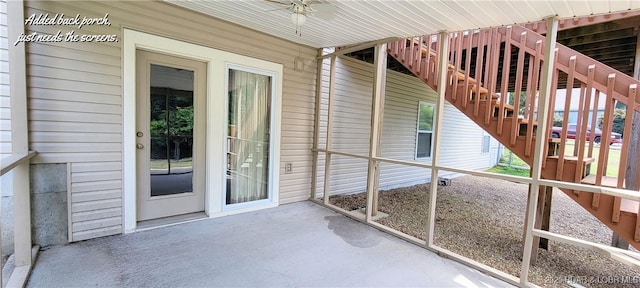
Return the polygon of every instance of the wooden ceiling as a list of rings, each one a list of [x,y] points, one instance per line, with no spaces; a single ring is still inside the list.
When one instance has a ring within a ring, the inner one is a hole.
[[[638,30],[640,26],[640,16],[609,22],[575,28],[558,32],[558,42],[599,61],[628,75],[633,77],[634,67],[638,37]]]

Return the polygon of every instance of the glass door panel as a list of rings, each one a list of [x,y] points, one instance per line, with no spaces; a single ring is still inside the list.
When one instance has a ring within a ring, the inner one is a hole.
[[[226,204],[235,204],[265,199],[269,198],[269,169],[271,108],[272,78],[268,76],[240,70],[228,69],[228,107],[227,163]]]
[[[150,152],[151,196],[158,196],[193,192],[193,166],[192,162],[193,150],[194,104],[194,72],[187,70],[159,65],[151,64],[150,79],[151,84],[149,129],[150,133]]]

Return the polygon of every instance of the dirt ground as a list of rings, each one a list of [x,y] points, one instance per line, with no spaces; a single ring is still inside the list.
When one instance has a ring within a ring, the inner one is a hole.
[[[499,180],[472,176],[463,176],[451,180],[451,186],[439,186],[437,199],[435,244],[454,252],[518,277],[520,272],[522,252],[522,241],[528,185]],[[598,252],[561,243],[549,242],[549,250],[539,249],[537,264],[530,269],[529,281],[544,287],[568,287],[566,282],[572,280],[581,286],[590,287],[640,287],[640,271],[613,260],[609,257]],[[390,215],[377,221],[381,224],[415,237],[425,240],[428,212],[429,184],[425,184],[379,192],[379,210]],[[551,231],[593,242],[609,245],[611,241],[612,231],[558,189],[553,191],[551,219]],[[330,197],[331,203],[346,210],[352,210],[365,205],[365,193]]]

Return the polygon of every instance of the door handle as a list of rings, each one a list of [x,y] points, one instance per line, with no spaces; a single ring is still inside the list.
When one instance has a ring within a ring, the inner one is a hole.
[[[140,143],[137,143],[136,146],[137,149],[143,149],[144,147],[144,145]]]

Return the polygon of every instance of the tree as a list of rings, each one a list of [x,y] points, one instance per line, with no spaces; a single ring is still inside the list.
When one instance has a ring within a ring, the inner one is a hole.
[[[432,131],[433,129],[432,124],[433,126],[433,115],[434,113],[433,106],[426,104],[422,105],[420,105],[419,110],[420,108],[419,115],[419,130],[421,130]]]
[[[626,115],[626,109],[617,108],[614,110],[613,117],[613,126],[612,131],[618,133],[623,134],[624,130],[624,126]],[[599,129],[602,129],[603,125],[604,117],[604,115],[600,115],[602,116],[598,117],[597,124]]]
[[[526,91],[521,91],[520,95],[519,104],[519,115],[524,115],[525,113],[526,96],[527,97]],[[508,94],[509,96],[508,103],[510,103],[515,106],[515,93],[513,92],[509,92]]]
[[[554,115],[553,124],[554,127],[562,127],[563,125],[563,117],[559,115]]]
[[[178,107],[174,110],[170,110],[169,117],[166,119],[166,110],[161,112],[158,120],[152,120],[150,124],[151,135],[166,135],[167,133],[171,136],[191,136],[193,132],[193,117],[194,115],[193,106],[186,107]],[[170,124],[167,132],[167,119]],[[186,139],[181,140],[185,141]]]

